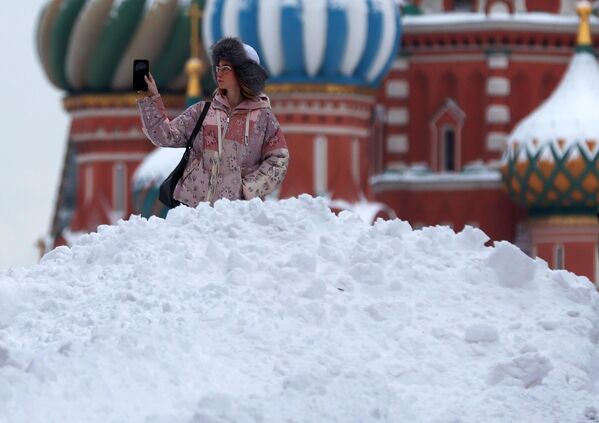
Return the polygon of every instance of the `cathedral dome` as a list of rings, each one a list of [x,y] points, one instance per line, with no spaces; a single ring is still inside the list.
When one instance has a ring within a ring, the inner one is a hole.
[[[271,76],[268,83],[331,83],[371,87],[377,85],[388,70],[399,49],[401,32],[400,13],[396,0],[272,0],[268,1],[252,0],[207,0],[203,25],[203,41],[206,49],[223,36],[235,36],[254,47]]]
[[[166,90],[183,90],[186,83],[184,68],[190,53],[189,43],[190,35],[189,18],[185,15],[191,0],[50,0],[43,9],[37,27],[37,48],[45,73],[55,86],[70,93],[130,91],[132,82],[132,64],[134,59],[142,58],[149,59],[151,70],[160,88]],[[204,0],[192,0],[202,7]]]
[[[504,180],[510,195],[518,204],[530,208],[533,214],[570,213],[595,213],[599,204],[599,120],[596,115],[599,108],[599,65],[588,44],[581,45],[579,40],[578,52],[573,56],[563,78],[554,92],[542,105],[517,125],[509,138],[503,166]],[[586,37],[590,41],[590,33]]]

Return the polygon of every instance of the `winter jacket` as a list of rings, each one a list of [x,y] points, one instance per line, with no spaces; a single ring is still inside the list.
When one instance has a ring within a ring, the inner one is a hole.
[[[229,105],[227,98],[220,94],[216,94],[199,132],[194,140],[192,154],[182,177],[175,189],[174,198],[182,203],[192,207],[203,201],[213,202],[222,198],[233,200],[263,197],[276,189],[282,182],[286,174],[289,160],[289,155],[284,136],[270,106],[270,101],[265,94],[256,99],[246,99],[233,109]],[[185,147],[204,106],[204,102],[197,102],[171,121],[167,118],[161,97],[158,95],[138,100],[144,132],[154,145],[162,147]],[[221,139],[219,143],[219,128]]]

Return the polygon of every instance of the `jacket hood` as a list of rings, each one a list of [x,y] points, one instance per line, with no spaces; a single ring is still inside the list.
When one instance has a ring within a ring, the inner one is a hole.
[[[236,72],[239,81],[255,93],[261,93],[264,89],[265,82],[269,76],[266,70],[257,62],[249,58],[243,44],[238,38],[231,37],[227,37],[220,40],[211,47],[211,59],[213,65],[217,65],[222,60],[226,60],[231,63]],[[212,69],[214,80],[217,80],[214,67]]]
[[[269,97],[265,94],[261,93],[260,95],[254,98],[244,100],[234,109],[239,110],[254,110],[271,107]],[[213,98],[213,103],[214,107],[227,111],[231,110],[227,97],[223,95],[217,91]]]

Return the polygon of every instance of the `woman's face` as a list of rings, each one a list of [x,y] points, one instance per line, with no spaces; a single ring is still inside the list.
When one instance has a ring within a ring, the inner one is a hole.
[[[220,60],[216,68],[216,76],[218,87],[225,90],[235,88],[239,86],[236,73],[233,67],[229,61],[225,60]]]

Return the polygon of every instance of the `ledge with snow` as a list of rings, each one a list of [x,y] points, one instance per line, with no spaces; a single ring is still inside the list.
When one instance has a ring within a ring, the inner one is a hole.
[[[39,265],[0,272],[0,422],[142,422],[146,423],[191,422],[587,422],[599,420],[599,300],[593,284],[566,271],[551,271],[541,260],[532,260],[507,241],[486,247],[487,235],[470,226],[458,234],[446,227],[430,227],[415,231],[405,222],[394,220],[369,225],[347,211],[335,217],[321,200],[304,197],[277,202],[217,202],[214,207],[176,208],[166,219],[133,217],[80,238],[71,248],[60,247],[47,254]]]

